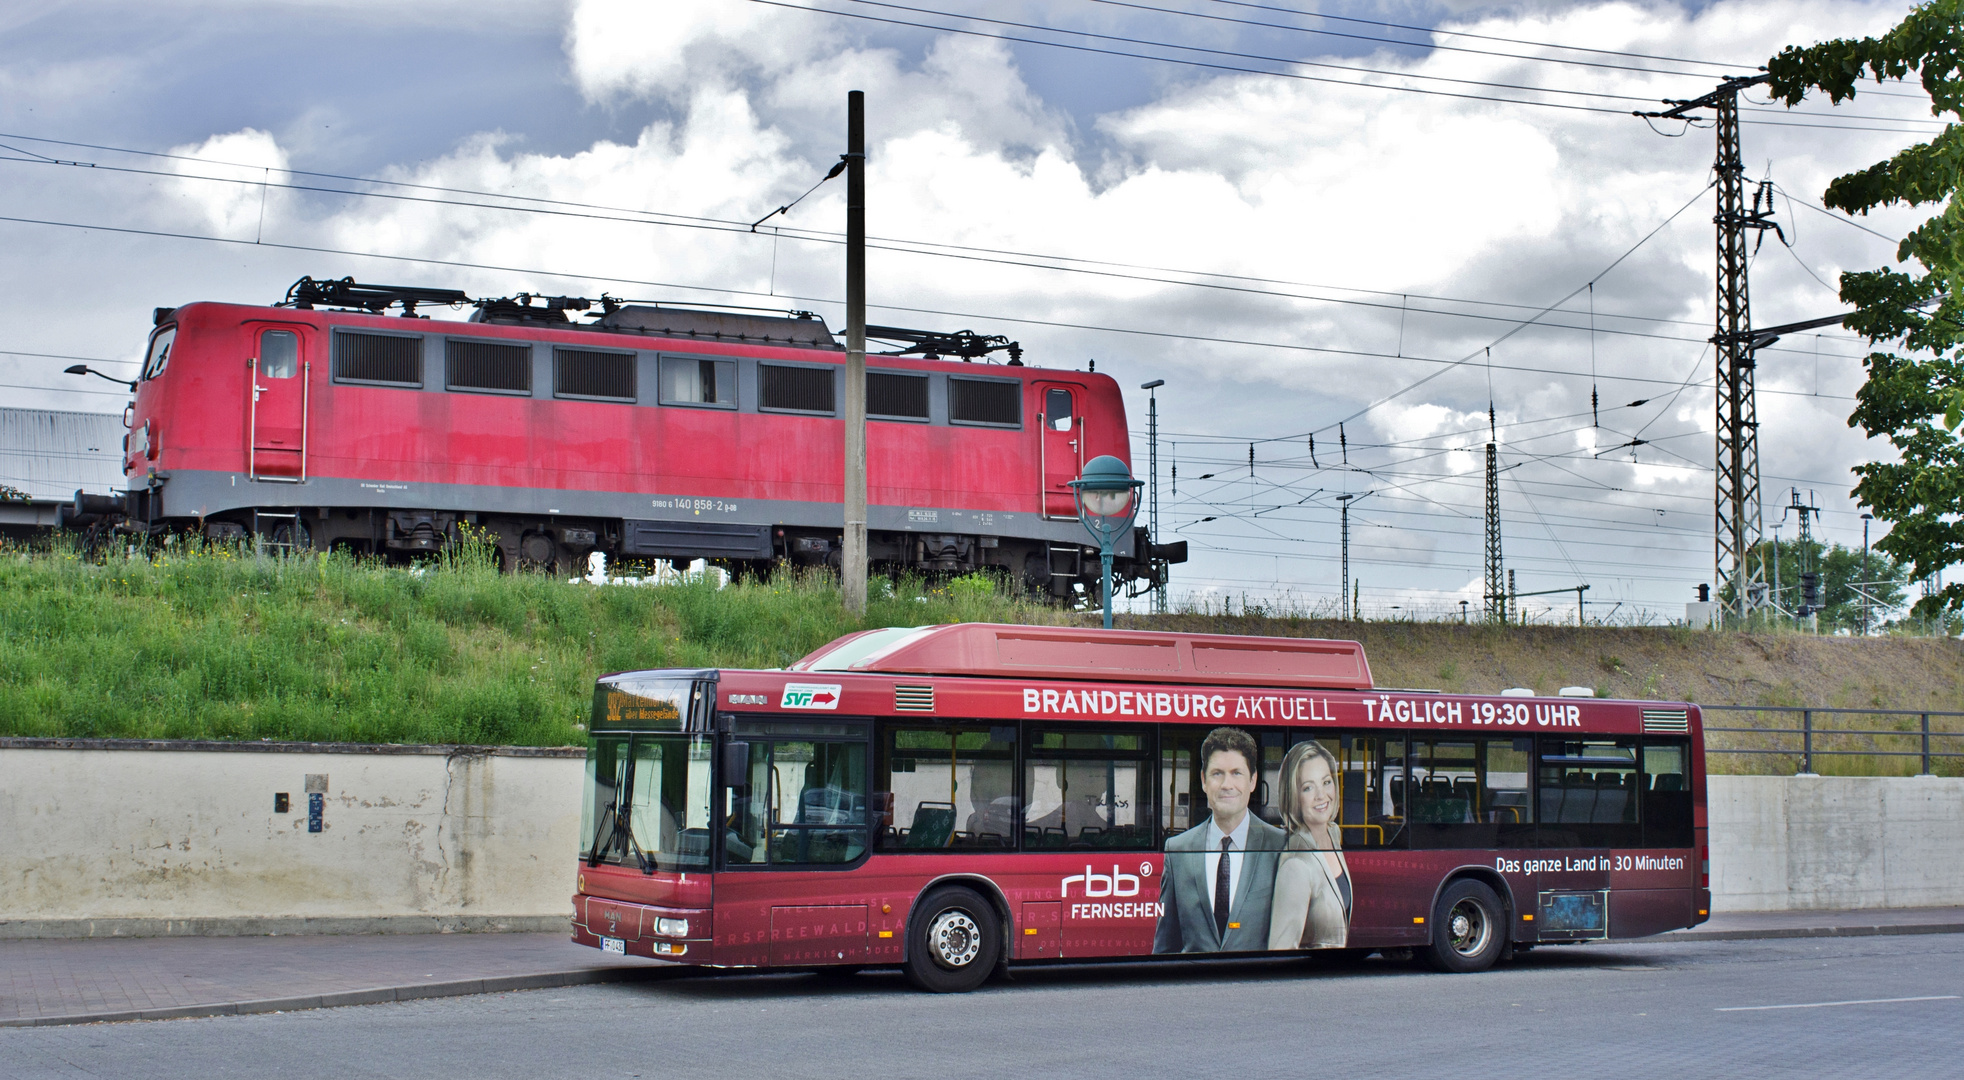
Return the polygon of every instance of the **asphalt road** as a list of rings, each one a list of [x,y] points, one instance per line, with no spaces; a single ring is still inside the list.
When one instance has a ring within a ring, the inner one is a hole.
[[[658,1078],[739,1077],[951,1080],[1029,1076],[1342,1080],[1355,1077],[1763,1077],[1840,1075],[1958,1077],[1964,1062],[1964,934],[1900,937],[1628,944],[1542,949],[1485,975],[1440,975],[1385,961],[1103,965],[1026,969],[966,997],[920,995],[889,971],[850,976],[677,974],[644,982],[252,1016],[0,1030],[0,1076],[11,1078],[287,1077]]]

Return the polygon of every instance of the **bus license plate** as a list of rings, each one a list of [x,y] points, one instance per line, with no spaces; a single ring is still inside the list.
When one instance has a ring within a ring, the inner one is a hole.
[[[625,955],[625,943],[623,939],[604,937],[600,939],[603,952]]]

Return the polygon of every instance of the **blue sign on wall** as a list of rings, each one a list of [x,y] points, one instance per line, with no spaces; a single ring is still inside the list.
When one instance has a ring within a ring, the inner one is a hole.
[[[308,820],[307,831],[311,833],[319,833],[323,831],[323,821],[325,796],[321,793],[309,793],[308,798]]]

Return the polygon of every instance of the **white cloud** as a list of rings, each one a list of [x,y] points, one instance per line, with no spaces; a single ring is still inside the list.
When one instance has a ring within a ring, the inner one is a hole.
[[[257,181],[284,182],[289,159],[269,132],[249,128],[209,137],[200,144],[172,147],[169,168],[183,176],[239,181],[232,183],[201,179],[185,182],[177,192],[176,209],[207,225],[218,235],[237,238],[255,236],[266,212],[278,214],[285,202],[284,192],[277,194]]]

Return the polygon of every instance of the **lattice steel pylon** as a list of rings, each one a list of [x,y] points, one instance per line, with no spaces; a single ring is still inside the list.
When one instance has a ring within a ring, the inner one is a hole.
[[[1485,612],[1488,623],[1505,622],[1507,591],[1503,570],[1496,443],[1490,442],[1486,446],[1485,475],[1486,510],[1485,515]]]
[[[1694,100],[1666,102],[1674,107],[1644,116],[1685,120],[1693,110],[1708,108],[1716,113],[1717,150],[1714,167],[1717,191],[1717,292],[1715,346],[1717,360],[1715,528],[1715,577],[1724,584],[1726,612],[1742,621],[1768,604],[1761,497],[1746,233],[1775,227],[1757,204],[1747,210],[1739,136],[1737,93],[1769,78],[1763,75],[1725,80],[1712,92]]]
[[[1740,155],[1736,93],[1727,93],[1714,102],[1718,118],[1718,153],[1715,169],[1718,175],[1717,252],[1717,415],[1715,515],[1715,576],[1731,586],[1726,602],[1729,614],[1745,619],[1764,606],[1768,598],[1766,581],[1755,392],[1755,360],[1752,348],[1746,237],[1747,228],[1766,226],[1745,210],[1743,167]]]

